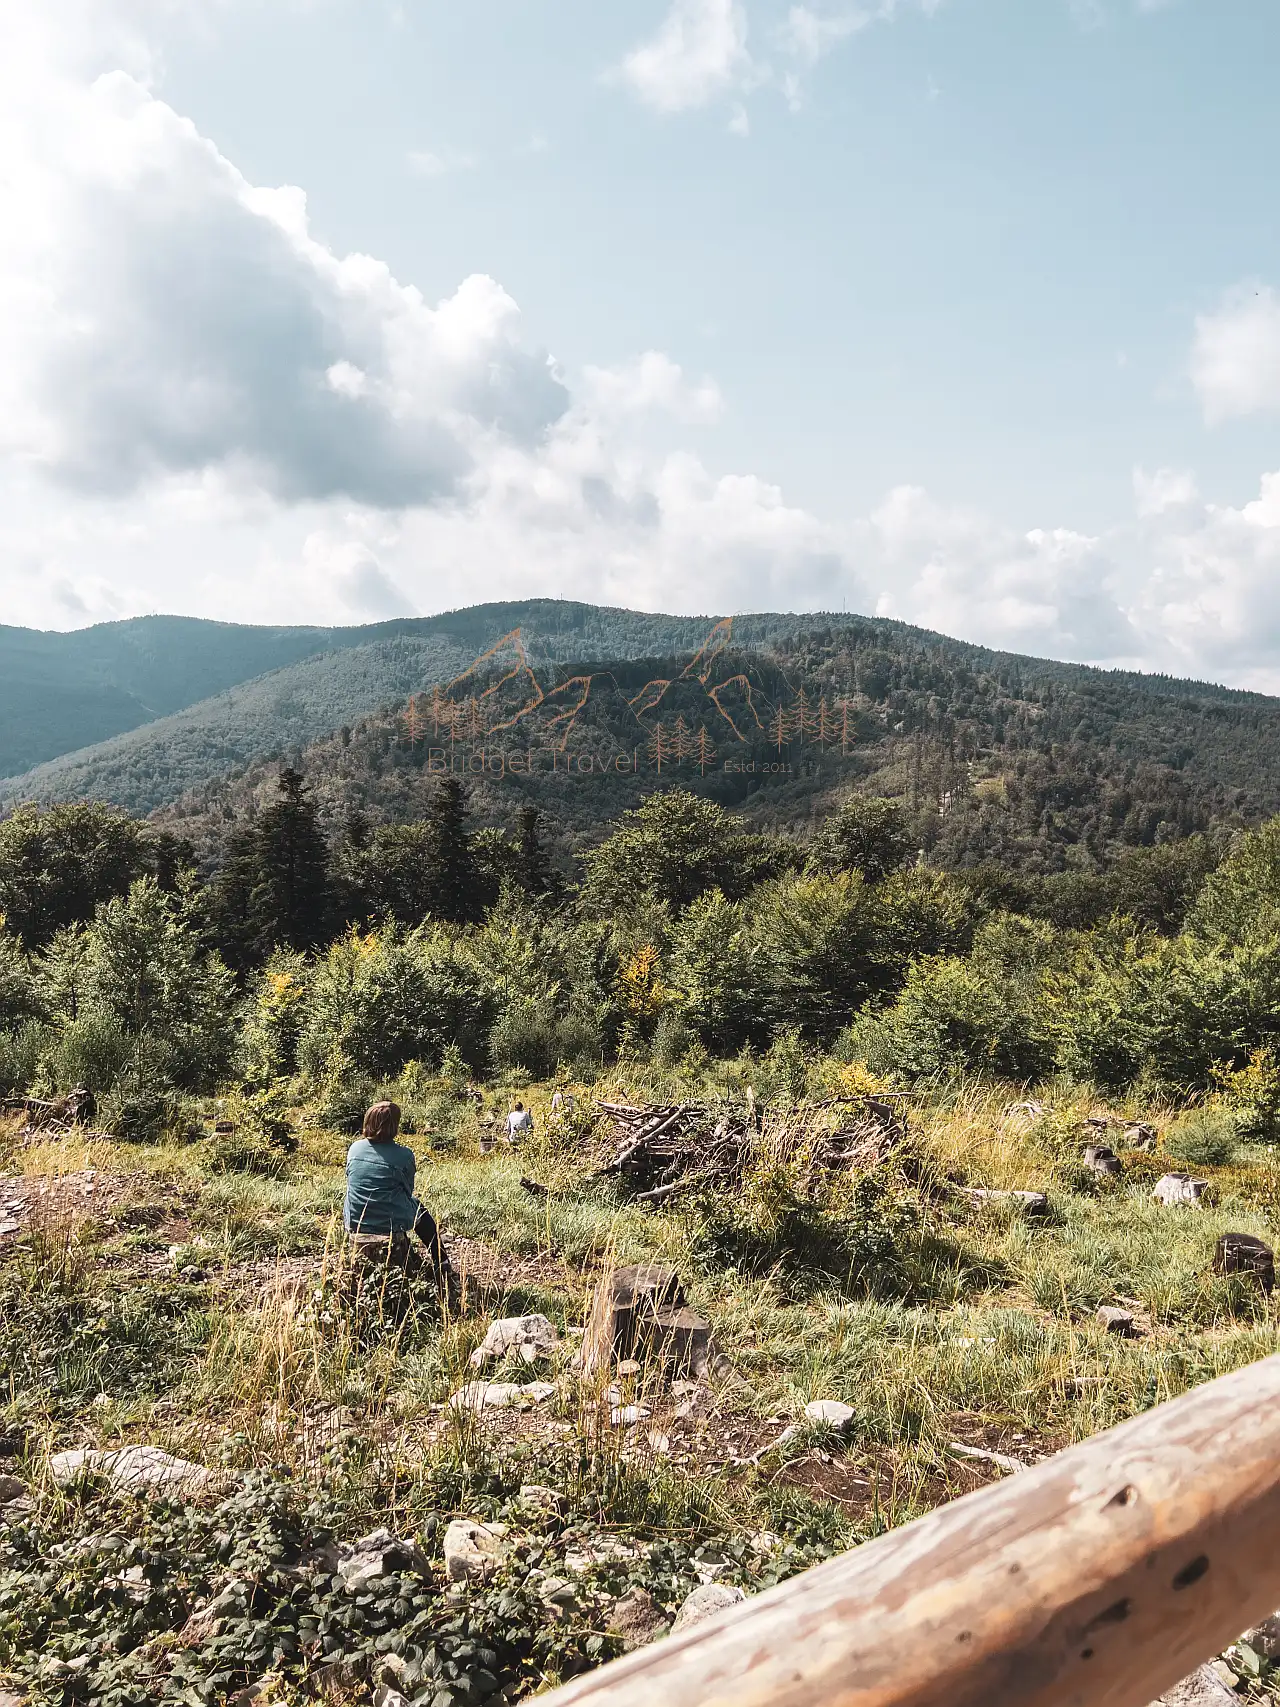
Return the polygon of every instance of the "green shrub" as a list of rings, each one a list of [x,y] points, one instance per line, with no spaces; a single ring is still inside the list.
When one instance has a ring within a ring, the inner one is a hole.
[[[125,1073],[135,1054],[137,1042],[115,1018],[97,1013],[90,1013],[65,1024],[43,1058],[47,1075],[58,1088],[65,1090],[82,1084],[100,1095],[109,1092]],[[167,1078],[167,1064],[156,1063],[163,1076]]]
[[[535,1079],[545,1079],[553,1074],[559,1058],[559,1033],[555,1014],[543,1004],[530,1000],[519,1000],[507,1007],[494,1024],[489,1039],[489,1050],[494,1066],[502,1071],[524,1073]]]
[[[1220,1105],[1210,1104],[1183,1115],[1167,1128],[1163,1136],[1163,1151],[1169,1159],[1199,1167],[1228,1165],[1235,1158],[1239,1143],[1239,1130],[1231,1112]]]
[[[289,1109],[287,1086],[281,1082],[264,1089],[234,1092],[220,1103],[220,1120],[231,1123],[231,1131],[216,1132],[205,1143],[202,1154],[203,1169],[210,1174],[247,1173],[277,1176],[285,1172],[299,1144]]]
[[[50,1046],[54,1034],[49,1026],[35,1020],[29,1020],[10,1031],[0,1032],[0,1095],[30,1090],[33,1085],[41,1062]]]
[[[698,1040],[679,1007],[671,1006],[662,1013],[655,1029],[651,1045],[652,1058],[656,1065],[666,1069],[675,1069]]]
[[[377,1079],[394,1077],[411,1060],[439,1063],[447,1046],[454,1043],[470,1065],[482,1064],[495,1003],[493,992],[457,928],[428,923],[407,934],[393,924],[366,936],[352,929],[321,957],[312,976],[298,1052],[299,1067],[313,1078],[322,1079],[336,1049],[357,1073]]]

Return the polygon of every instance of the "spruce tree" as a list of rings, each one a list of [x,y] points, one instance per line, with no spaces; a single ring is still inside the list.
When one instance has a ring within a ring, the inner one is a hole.
[[[437,784],[427,817],[430,836],[431,862],[431,912],[437,918],[468,923],[482,916],[484,909],[483,885],[467,831],[468,801],[461,783],[453,776],[444,776]]]
[[[328,852],[313,799],[305,792],[303,774],[290,767],[281,771],[278,781],[280,799],[263,813],[256,826],[257,878],[251,899],[251,910],[258,925],[259,943],[265,951],[281,946],[301,950],[315,949],[324,939],[328,922]]]
[[[558,898],[560,887],[559,875],[552,867],[542,844],[538,830],[540,814],[535,806],[528,804],[521,807],[517,816],[517,837],[515,863],[516,878],[521,888],[532,898]]]

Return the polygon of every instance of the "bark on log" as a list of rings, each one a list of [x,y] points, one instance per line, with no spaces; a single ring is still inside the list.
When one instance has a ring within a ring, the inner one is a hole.
[[[914,1707],[1144,1707],[1280,1603],[1280,1355],[1214,1381],[1005,1481],[974,1493],[729,1610],[710,1622],[615,1662],[541,1699],[547,1707]]]

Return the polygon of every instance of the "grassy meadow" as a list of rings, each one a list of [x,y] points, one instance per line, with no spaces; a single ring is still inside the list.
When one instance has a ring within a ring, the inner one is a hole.
[[[638,1204],[598,1168],[611,1151],[595,1099],[740,1105],[745,1065],[665,1071],[643,1062],[576,1086],[576,1108],[559,1122],[548,1111],[553,1085],[507,1082],[475,1091],[421,1075],[383,1087],[403,1100],[421,1196],[439,1219],[465,1294],[452,1310],[418,1279],[352,1297],[340,1217],[346,1137],[297,1107],[295,1152],[235,1159],[212,1131],[225,1102],[194,1103],[183,1136],[135,1143],[28,1132],[16,1111],[0,1131],[0,1473],[9,1476],[0,1541],[0,1676],[21,1702],[329,1702],[514,1700],[618,1653],[631,1639],[618,1606],[642,1605],[646,1635],[659,1634],[700,1579],[755,1589],[996,1478],[1205,1381],[1280,1348],[1278,1309],[1252,1278],[1213,1273],[1215,1240],[1229,1230],[1276,1240],[1280,1173],[1272,1148],[1216,1136],[1212,1120],[1051,1082],[1027,1108],[1022,1090],[977,1079],[916,1084],[905,1103],[906,1132],[866,1165],[827,1175],[806,1166],[814,1137],[849,1117],[830,1097],[879,1088],[864,1068],[813,1055],[788,1093],[770,1096],[740,1191],[678,1193],[657,1207]],[[704,1380],[674,1382],[654,1364],[585,1380],[574,1367],[592,1288],[610,1267],[649,1259],[675,1267],[721,1354]],[[550,1397],[476,1412],[447,1404],[477,1374],[468,1361],[493,1319],[538,1312],[553,1322],[561,1343],[535,1366],[495,1365],[485,1379],[552,1385]],[[94,1475],[58,1482],[55,1454],[146,1443],[215,1473],[198,1492],[143,1498]],[[325,1551],[382,1526],[421,1547],[418,1563],[363,1598],[344,1592]],[[508,1558],[487,1583],[450,1584],[441,1565],[441,1536],[455,1517],[507,1524]],[[1164,1208],[1151,1195],[1161,1173],[1186,1167],[1211,1183],[1204,1205]],[[536,1131],[519,1150],[486,1143],[517,1095],[533,1109]],[[1097,1176],[1081,1160],[1103,1114],[1123,1172]],[[838,1399],[855,1412],[843,1432],[802,1422],[811,1399]],[[1270,1700],[1267,1665],[1232,1649],[1242,1694]],[[1030,1216],[1017,1199],[974,1199],[970,1188],[1043,1190],[1049,1212]],[[1096,1312],[1109,1304],[1133,1315],[1133,1338],[1109,1332]],[[1155,1150],[1125,1148],[1126,1121],[1155,1127]]]

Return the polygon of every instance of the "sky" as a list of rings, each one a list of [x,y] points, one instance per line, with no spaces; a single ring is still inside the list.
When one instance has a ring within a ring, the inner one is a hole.
[[[61,629],[159,610],[249,622],[362,622],[537,594],[691,613],[826,609],[889,615],[995,647],[1280,691],[1280,225],[1273,210],[1280,153],[1280,6],[1255,0],[466,0],[0,0],[0,622]]]

